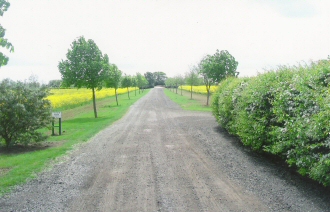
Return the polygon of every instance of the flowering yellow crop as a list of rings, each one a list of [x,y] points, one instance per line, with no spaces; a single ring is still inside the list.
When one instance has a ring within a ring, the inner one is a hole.
[[[207,91],[205,85],[201,86],[192,86],[192,89],[193,92],[203,94],[207,94]],[[210,92],[211,94],[215,92],[218,87],[219,86],[211,86],[210,88]],[[187,85],[182,86],[182,89],[188,91],[190,91],[191,87],[191,86]]]
[[[72,107],[92,100],[92,90],[90,89],[83,88],[79,89],[52,89],[50,90],[50,94],[47,98],[49,101],[50,99],[53,109],[64,107]],[[101,99],[107,97],[116,95],[115,94],[115,90],[112,88],[103,88],[102,90],[98,91],[96,91],[96,99]],[[120,88],[116,90],[118,95],[119,94],[127,93],[127,89],[125,88]],[[132,87],[128,90],[133,91],[139,88]]]

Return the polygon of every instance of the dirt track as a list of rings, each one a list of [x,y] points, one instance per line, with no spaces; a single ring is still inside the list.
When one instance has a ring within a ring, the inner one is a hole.
[[[125,117],[98,134],[89,142],[83,145],[63,159],[50,170],[43,173],[36,179],[17,189],[12,193],[0,199],[0,211],[330,211],[330,199],[329,190],[312,183],[306,184],[306,180],[290,172],[286,168],[250,151],[220,129],[210,113],[183,111],[163,94],[162,88],[155,88],[133,106]]]

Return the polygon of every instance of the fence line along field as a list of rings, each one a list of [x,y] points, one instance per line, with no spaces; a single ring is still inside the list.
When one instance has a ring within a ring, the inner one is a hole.
[[[82,88],[80,89],[51,89],[50,91],[50,95],[46,98],[51,101],[52,107],[53,109],[64,108],[66,109],[81,105],[87,102],[92,101],[92,92],[90,89]],[[102,90],[96,91],[96,98],[98,99],[102,99],[111,96],[115,96],[115,89],[111,88],[103,88]],[[117,95],[127,93],[127,88],[118,88],[117,91]],[[135,89],[139,89],[135,87],[130,87],[129,90],[132,91],[137,90]]]
[[[207,94],[207,91],[205,85],[201,85],[199,86],[192,86],[192,90],[194,93]],[[190,92],[191,88],[191,86],[187,85],[184,85],[179,87],[182,87],[182,89]],[[211,86],[210,88],[210,92],[211,94],[215,92],[218,87],[219,86]]]

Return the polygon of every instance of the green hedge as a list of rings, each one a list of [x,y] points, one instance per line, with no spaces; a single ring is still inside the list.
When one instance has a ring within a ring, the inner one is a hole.
[[[330,91],[329,87],[330,79],[330,59],[314,62],[309,65],[302,65],[290,67],[286,66],[282,66],[275,70],[250,78],[228,78],[220,84],[218,89],[213,98],[213,113],[220,125],[229,131],[228,132],[239,137],[244,145],[250,146],[253,150],[267,152],[282,157],[291,166],[296,168],[300,174],[308,176],[326,186],[330,186]]]

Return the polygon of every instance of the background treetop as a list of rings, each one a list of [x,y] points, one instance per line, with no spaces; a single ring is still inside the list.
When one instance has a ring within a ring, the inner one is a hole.
[[[0,23],[0,46],[5,48],[9,50],[9,52],[13,52],[14,51],[14,47],[13,46],[8,40],[4,38],[5,34],[5,30]],[[0,16],[3,16],[4,12],[7,11],[10,5],[10,4],[8,1],[4,0],[0,0]],[[9,59],[6,55],[1,52],[0,53],[0,67],[8,64]]]

